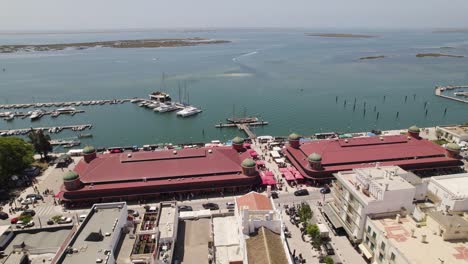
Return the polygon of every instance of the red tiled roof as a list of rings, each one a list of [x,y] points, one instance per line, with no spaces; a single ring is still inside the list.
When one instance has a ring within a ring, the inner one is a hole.
[[[129,158],[128,153],[112,154],[100,154],[88,164],[82,158],[74,170],[80,175],[80,179],[84,184],[83,188],[73,191],[68,191],[62,186],[62,198],[66,200],[77,200],[104,197],[116,197],[184,191],[211,190],[218,188],[244,186],[253,186],[259,182],[259,177],[243,175],[240,163],[248,156],[248,153],[239,153],[230,147],[189,149],[177,150],[176,154],[171,150],[152,152],[133,152]]]
[[[295,149],[288,145],[284,153],[304,176],[310,176],[313,178],[326,175],[330,177],[332,173],[345,170],[350,170],[354,168],[374,166],[377,161],[382,165],[395,165],[410,169],[458,166],[461,164],[459,160],[445,156],[446,150],[440,146],[424,139],[417,139],[413,138],[409,139],[403,135],[397,135],[393,136],[371,137],[329,140],[319,140],[302,143],[299,149]],[[322,171],[316,171],[310,168],[308,164],[307,157],[314,152],[322,156]]]
[[[212,153],[208,153],[208,149],[204,148],[198,149],[189,149],[177,150],[177,154],[173,154],[173,150],[150,152],[136,152],[132,153],[132,157],[127,157],[127,153],[113,154],[102,154],[88,164],[82,159],[74,169],[80,176],[81,181],[85,183],[116,182],[147,178],[148,180],[153,179],[188,177],[211,174],[232,174],[241,173],[241,165],[243,155],[239,155],[236,151],[229,147],[211,149]]]
[[[236,198],[236,201],[238,209],[239,209],[245,206],[249,208],[249,210],[272,210],[273,208],[270,200],[267,196],[255,192],[251,192],[238,198]]]

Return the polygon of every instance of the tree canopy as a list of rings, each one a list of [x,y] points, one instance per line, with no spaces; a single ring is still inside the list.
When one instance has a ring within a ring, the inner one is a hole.
[[[312,218],[313,214],[313,213],[310,207],[307,203],[302,203],[299,208],[298,213],[300,220],[302,223],[306,223]]]
[[[28,135],[29,140],[30,139],[31,143],[34,147],[35,151],[41,155],[41,157],[43,157],[47,159],[48,153],[52,151],[52,146],[50,143],[51,139],[49,135],[44,134],[42,130],[34,130],[32,128]]]
[[[22,172],[25,168],[29,167],[34,160],[33,157],[34,152],[32,145],[26,142],[22,139],[14,137],[2,137],[0,140],[0,180],[5,180],[10,176],[16,173]]]

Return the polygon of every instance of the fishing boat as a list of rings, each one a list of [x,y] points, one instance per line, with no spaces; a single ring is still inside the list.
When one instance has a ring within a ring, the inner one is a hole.
[[[202,110],[192,106],[189,106],[177,112],[177,115],[183,117],[187,117],[195,115],[202,112]]]

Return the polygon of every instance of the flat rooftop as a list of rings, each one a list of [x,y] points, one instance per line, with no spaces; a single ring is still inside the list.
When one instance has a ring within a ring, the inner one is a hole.
[[[174,234],[176,226],[175,225],[175,221],[177,220],[176,215],[176,210],[175,203],[172,207],[172,204],[162,204],[160,214],[159,222],[158,226],[160,234],[160,238],[162,239],[167,238],[172,238]]]
[[[105,259],[104,251],[112,249],[111,240],[114,234],[113,226],[116,220],[121,217],[123,208],[116,207],[104,208],[99,208],[93,212],[88,221],[83,223],[75,237],[75,238],[69,246],[74,249],[78,249],[78,252],[71,254],[65,254],[63,261],[57,263],[71,264],[96,263],[96,258]]]
[[[28,231],[26,232],[16,232],[13,238],[7,246],[4,251],[5,255],[8,255],[14,251],[15,246],[19,246],[24,242],[27,249],[32,250],[37,250],[42,251],[45,253],[55,253],[65,241],[68,236],[69,236],[71,231],[71,226],[67,227],[63,227],[62,229],[40,230],[33,232]]]
[[[222,264],[228,264],[233,261],[242,261],[243,258],[241,249],[240,248],[240,237],[238,228],[233,228],[237,226],[237,221],[235,216],[229,216],[227,217],[217,217],[213,218],[213,222],[214,244],[216,248],[216,257],[217,263]]]
[[[406,218],[402,218],[400,223],[397,222],[395,218],[386,218],[382,219],[371,220],[374,225],[386,233],[393,246],[399,250],[409,261],[409,263],[421,264],[428,263],[440,263],[441,258],[446,263],[467,263],[468,259],[468,254],[464,253],[468,251],[468,243],[465,241],[460,242],[448,241],[444,241],[442,237],[436,234],[431,230],[425,226],[418,228],[413,220]],[[421,243],[421,237],[425,233],[427,243]],[[411,237],[411,230],[415,229],[414,237]]]
[[[208,244],[211,240],[211,219],[206,218],[195,220],[188,220],[180,221],[178,227],[178,236],[176,244],[176,250],[173,259],[174,261],[178,260],[180,264],[193,264],[208,263]]]
[[[449,131],[454,134],[458,136],[459,137],[468,137],[468,126],[439,126],[441,129]]]
[[[459,174],[453,174],[449,175],[432,177],[431,182],[436,184],[438,185],[452,194],[457,197],[461,197],[468,198],[468,173],[463,173]]]
[[[360,184],[358,177],[364,177],[369,181],[369,185],[374,185],[378,187],[383,190],[385,198],[385,189],[387,185],[388,187],[387,191],[396,191],[401,190],[414,189],[414,186],[398,175],[401,174],[406,174],[406,171],[396,166],[387,166],[385,167],[379,167],[363,168],[355,169],[351,171],[340,172],[334,175],[341,183],[347,186],[347,189],[356,190],[356,194],[365,202],[369,202],[379,199],[371,194],[372,195],[367,195],[363,192],[364,188],[361,186],[357,188]]]

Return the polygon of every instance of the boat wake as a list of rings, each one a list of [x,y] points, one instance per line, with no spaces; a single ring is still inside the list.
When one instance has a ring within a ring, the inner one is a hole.
[[[254,51],[252,52],[246,53],[233,58],[232,61],[236,62],[239,59],[243,57],[246,57],[254,55],[258,53],[258,51]]]

